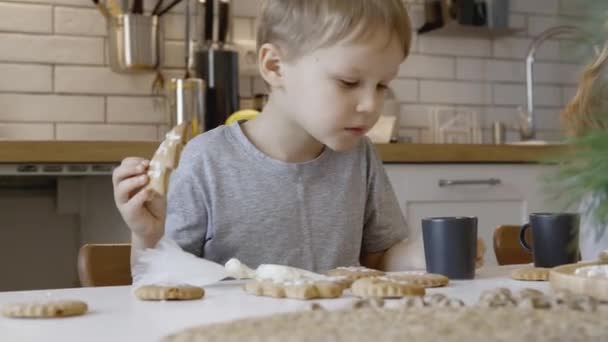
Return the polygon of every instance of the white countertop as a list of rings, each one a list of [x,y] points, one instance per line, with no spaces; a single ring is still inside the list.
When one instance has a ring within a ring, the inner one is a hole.
[[[89,306],[89,312],[83,316],[60,319],[11,319],[0,316],[0,341],[113,341],[157,341],[170,334],[185,328],[203,324],[276,313],[308,310],[310,302],[303,301],[258,297],[246,294],[241,288],[242,282],[236,281],[226,281],[207,287],[205,296],[202,300],[179,302],[146,302],[135,299],[129,286],[67,289],[36,291],[10,292],[0,292],[0,307],[8,303],[49,299],[78,299],[87,302]],[[465,281],[452,281],[446,288],[428,289],[427,293],[441,293],[461,299],[468,304],[475,303],[482,291],[499,287],[506,287],[514,291],[526,288],[535,288],[547,293],[551,290],[548,282],[522,282],[509,279],[509,273],[515,266],[485,267],[479,270],[475,280]],[[337,309],[348,306],[357,299],[347,292],[344,297],[337,299],[316,301],[328,309]]]

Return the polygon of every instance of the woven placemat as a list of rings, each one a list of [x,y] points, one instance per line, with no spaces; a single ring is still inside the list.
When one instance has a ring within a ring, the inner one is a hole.
[[[535,309],[466,307],[457,309],[451,308],[411,308],[407,309],[375,308],[368,308],[333,311],[318,310],[239,320],[227,323],[212,324],[189,329],[167,337],[164,341],[418,341],[441,342],[464,341],[565,341],[571,342],[608,341],[608,314],[601,312],[590,313],[566,309],[560,310],[541,310]]]

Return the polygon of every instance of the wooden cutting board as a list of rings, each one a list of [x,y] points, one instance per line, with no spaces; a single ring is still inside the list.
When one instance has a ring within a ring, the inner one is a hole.
[[[576,269],[587,266],[602,265],[608,264],[608,261],[598,261],[596,262],[591,262],[571,264],[564,265],[553,268],[550,272],[550,284],[554,290],[563,289],[569,290],[575,293],[587,295],[597,298],[596,299],[608,301],[608,278],[592,278],[576,275],[574,273]]]

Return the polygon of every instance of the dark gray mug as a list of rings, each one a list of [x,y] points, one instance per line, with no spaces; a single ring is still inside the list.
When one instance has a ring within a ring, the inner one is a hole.
[[[520,243],[524,249],[532,253],[535,266],[549,268],[565,264],[574,263],[578,261],[579,251],[578,244],[579,222],[579,215],[572,213],[534,213],[530,215],[530,222],[522,226],[520,230]],[[533,246],[531,247],[525,239],[526,229],[532,229],[532,236]]]
[[[422,220],[422,225],[425,257],[427,269],[427,272],[441,274],[453,279],[473,279],[475,275],[475,267],[477,243],[477,217],[431,217]]]

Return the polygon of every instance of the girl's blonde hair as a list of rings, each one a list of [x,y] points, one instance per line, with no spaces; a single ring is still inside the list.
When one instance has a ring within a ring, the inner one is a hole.
[[[608,64],[608,41],[604,47],[597,60],[587,66],[582,75],[576,94],[562,112],[561,118],[568,134],[572,136],[581,136],[593,129],[606,129],[606,123],[608,118],[603,118],[597,115],[604,115],[608,113],[602,113],[601,110],[608,110],[602,102],[604,95],[603,85],[601,81],[601,77],[604,70]]]
[[[297,58],[316,49],[326,47],[346,39],[365,39],[373,35],[383,33],[379,28],[386,28],[389,33],[397,36],[403,47],[404,57],[409,54],[412,34],[410,20],[406,10],[401,0],[263,0],[257,24],[257,45],[258,51],[263,44],[270,43],[277,45],[288,60]],[[387,36],[387,44],[392,36]]]

